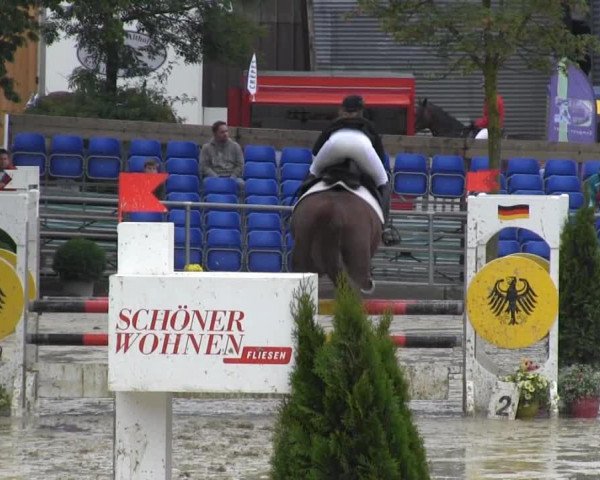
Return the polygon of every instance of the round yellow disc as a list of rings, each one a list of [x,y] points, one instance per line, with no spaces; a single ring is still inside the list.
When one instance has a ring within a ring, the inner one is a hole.
[[[550,269],[549,261],[542,257],[538,255],[530,253],[521,252],[519,253],[511,254],[517,256],[518,256],[532,260],[539,264],[541,266],[549,273]]]
[[[469,319],[477,334],[489,342],[501,348],[514,349],[528,347],[546,336],[556,319],[558,310],[558,292],[547,270],[536,261],[519,255],[511,255],[488,262],[475,276],[467,289],[466,307]]]
[[[31,271],[28,271],[28,292],[29,300],[31,301],[35,300],[37,296],[35,280]],[[4,249],[0,249],[0,257],[8,261],[15,270],[17,265],[17,256],[14,252]]]
[[[0,340],[14,332],[16,326],[20,319],[24,305],[24,295],[22,285],[16,272],[9,262],[0,257]]]

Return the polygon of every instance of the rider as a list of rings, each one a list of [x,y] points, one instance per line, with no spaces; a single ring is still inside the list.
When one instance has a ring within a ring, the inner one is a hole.
[[[479,118],[472,122],[472,126],[480,130],[476,133],[475,139],[488,139],[489,113],[487,103],[484,103],[483,116]],[[496,102],[497,108],[499,115],[500,129],[502,129],[504,124],[504,102],[503,97],[498,93],[496,97]],[[481,87],[485,86],[481,83]]]
[[[361,171],[369,176],[373,181],[381,198],[380,202],[384,216],[384,224],[388,222],[391,195],[389,177],[384,165],[385,152],[382,141],[373,124],[363,116],[364,106],[363,97],[356,95],[349,95],[343,100],[338,117],[327,127],[323,131],[314,145],[313,150],[314,159],[311,165],[308,177],[300,188],[299,196],[306,192],[318,179],[325,168],[344,162],[348,157],[355,161]],[[384,241],[387,245],[392,242],[393,236],[387,229],[383,232]]]

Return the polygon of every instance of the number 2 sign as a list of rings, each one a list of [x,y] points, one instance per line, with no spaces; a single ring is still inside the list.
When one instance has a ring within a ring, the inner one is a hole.
[[[498,381],[491,396],[488,411],[488,418],[514,420],[516,415],[520,393],[517,385],[511,382],[504,382]]]

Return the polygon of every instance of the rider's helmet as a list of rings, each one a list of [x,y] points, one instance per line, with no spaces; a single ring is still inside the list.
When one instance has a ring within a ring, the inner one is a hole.
[[[351,113],[359,111],[364,109],[364,101],[361,95],[350,95],[345,97],[342,103],[342,108],[347,112]]]

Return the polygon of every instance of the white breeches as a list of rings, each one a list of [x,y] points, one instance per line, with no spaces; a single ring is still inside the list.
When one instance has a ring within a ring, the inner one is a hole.
[[[333,133],[320,150],[313,161],[310,168],[310,173],[318,177],[324,169],[328,167],[342,162],[347,158],[354,160],[362,172],[370,176],[378,187],[384,185],[388,182],[388,175],[380,159],[367,136],[363,133],[352,129],[343,129]]]
[[[488,130],[487,128],[483,128],[476,134],[475,139],[483,139],[487,140],[488,138]]]

